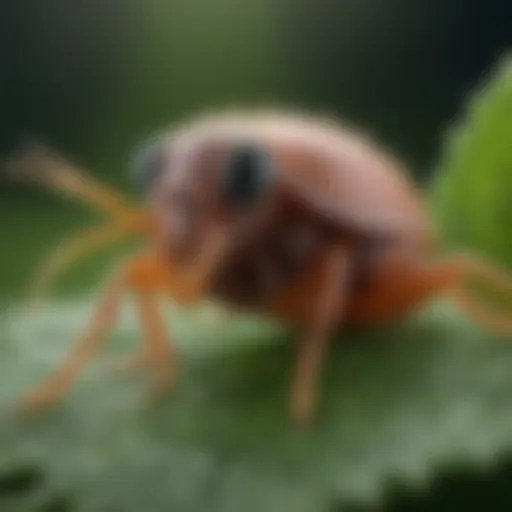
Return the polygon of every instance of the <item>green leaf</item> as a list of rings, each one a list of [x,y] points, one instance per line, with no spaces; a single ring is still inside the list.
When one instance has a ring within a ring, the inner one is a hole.
[[[512,440],[512,408],[508,405],[512,389],[512,346],[494,341],[444,304],[434,304],[401,325],[377,332],[346,336],[333,346],[326,368],[317,421],[309,431],[296,430],[288,420],[286,402],[293,347],[281,326],[263,323],[257,318],[243,318],[228,327],[213,329],[197,311],[191,318],[173,309],[169,314],[181,355],[181,374],[172,393],[155,405],[147,401],[143,375],[129,379],[110,373],[111,356],[128,352],[134,344],[133,321],[127,311],[103,356],[86,372],[61,404],[40,417],[22,421],[8,417],[9,406],[55,367],[87,313],[88,304],[68,302],[48,305],[37,318],[18,322],[13,311],[3,340],[0,373],[5,384],[0,390],[4,416],[0,436],[0,480],[24,468],[34,468],[44,476],[40,486],[23,497],[32,504],[63,497],[72,499],[76,511],[234,511],[328,511],[345,502],[376,503],[391,479],[422,486],[436,469],[463,461],[488,461]]]
[[[512,265],[512,238],[511,234],[512,208],[512,59],[508,57],[501,60],[491,80],[487,81],[473,95],[465,116],[451,131],[447,139],[433,188],[432,201],[437,218],[437,223],[449,244],[472,248],[506,265]]]

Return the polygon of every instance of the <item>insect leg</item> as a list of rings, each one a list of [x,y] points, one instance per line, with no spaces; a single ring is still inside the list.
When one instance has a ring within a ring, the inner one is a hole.
[[[459,306],[472,318],[481,325],[488,328],[493,333],[510,336],[512,332],[512,315],[498,312],[484,300],[479,298],[460,282],[463,277],[473,277],[489,290],[510,298],[512,294],[512,276],[506,272],[494,266],[467,254],[460,254],[451,257],[446,263],[456,270],[459,276],[458,284],[453,291],[453,297]]]
[[[19,406],[19,413],[31,413],[36,412],[58,401],[69,388],[81,369],[85,366],[98,348],[100,343],[116,319],[119,303],[126,284],[122,273],[116,273],[107,284],[101,296],[91,320],[85,333],[81,336],[64,361],[45,382],[26,397]]]
[[[348,282],[348,274],[350,267],[350,259],[345,251],[337,249],[328,252],[324,262],[323,270],[316,295],[316,301],[312,306],[313,308],[309,323],[309,327],[299,347],[292,383],[290,407],[292,416],[295,421],[301,424],[308,422],[313,415],[316,399],[318,375],[319,375],[326,347],[334,324],[339,318],[339,313],[344,301],[343,283]]]
[[[165,325],[158,309],[158,305],[156,295],[150,292],[142,292],[137,295],[137,301],[143,335],[143,341],[145,349],[145,354],[141,356],[153,367],[154,372],[151,384],[151,390],[152,394],[158,394],[166,390],[169,386],[174,373],[175,365],[175,359],[171,344],[167,343],[165,332]]]
[[[114,367],[116,371],[124,373],[130,373],[141,370],[148,366],[153,366],[156,372],[153,383],[151,387],[152,392],[158,393],[168,387],[172,376],[175,362],[174,354],[171,346],[167,344],[163,321],[158,310],[158,305],[156,299],[156,295],[146,292],[142,292],[136,295],[138,309],[142,330],[142,347],[134,353],[116,360]]]
[[[379,282],[376,289],[371,295],[370,299],[354,305],[352,313],[359,322],[367,322],[376,319],[388,319],[397,318],[408,313],[414,308],[418,307],[428,299],[435,296],[446,295],[450,298],[473,320],[496,334],[512,335],[512,315],[499,312],[485,299],[475,293],[465,281],[469,277],[490,291],[499,293],[506,297],[512,296],[512,278],[505,272],[468,254],[454,254],[435,261],[401,260],[386,268],[385,278]]]
[[[28,299],[29,303],[29,307],[36,304],[46,295],[47,291],[51,284],[62,271],[66,267],[74,262],[80,257],[95,250],[119,240],[127,236],[126,231],[115,225],[108,225],[100,227],[93,228],[78,235],[57,246],[40,266],[29,284]]]
[[[124,372],[137,370],[145,367],[150,366],[154,372],[151,387],[152,394],[158,394],[169,387],[175,370],[176,360],[173,348],[168,342],[165,330],[165,324],[159,310],[158,297],[163,288],[173,296],[173,291],[177,289],[175,279],[170,262],[161,259],[153,254],[146,254],[133,258],[126,266],[126,274],[131,290],[134,294],[141,327],[142,345],[135,353],[116,362],[115,369]]]

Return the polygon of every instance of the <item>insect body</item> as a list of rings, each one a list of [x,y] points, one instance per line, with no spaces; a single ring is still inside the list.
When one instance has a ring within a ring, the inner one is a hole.
[[[126,362],[127,367],[149,364],[154,368],[153,391],[166,390],[175,372],[176,357],[167,341],[157,307],[157,296],[163,291],[182,304],[194,304],[207,295],[233,306],[255,310],[282,319],[297,327],[299,335],[289,406],[294,419],[301,422],[312,418],[322,358],[332,333],[351,325],[377,326],[402,317],[431,297],[448,292],[467,312],[493,330],[511,332],[512,322],[476,300],[463,282],[464,277],[476,277],[502,291],[511,292],[512,282],[507,275],[465,254],[434,260],[427,255],[434,238],[418,194],[394,160],[370,142],[341,127],[318,120],[281,113],[241,112],[202,118],[149,141],[137,155],[135,172],[146,201],[145,208],[135,208],[126,200],[54,156],[32,160],[32,164],[47,162],[37,175],[45,184],[93,203],[109,213],[112,224],[79,237],[57,252],[43,268],[37,283],[42,288],[60,268],[85,250],[90,250],[124,233],[139,232],[148,237],[147,249],[121,262],[105,288],[88,330],[55,374],[23,402],[23,411],[34,411],[55,401],[64,393],[114,320],[121,294],[128,291],[137,298],[142,328],[142,350]],[[18,165],[18,176],[35,176],[23,171],[31,162]]]

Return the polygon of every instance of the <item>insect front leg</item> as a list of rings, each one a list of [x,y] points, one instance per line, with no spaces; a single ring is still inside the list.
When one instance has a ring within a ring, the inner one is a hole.
[[[91,358],[117,317],[118,308],[126,283],[122,272],[116,272],[107,283],[102,293],[95,310],[85,332],[80,337],[64,361],[52,374],[49,378],[26,397],[19,406],[18,411],[23,414],[37,412],[59,400],[69,388],[79,372]]]
[[[150,389],[152,395],[160,394],[169,388],[176,369],[176,356],[172,344],[167,335],[164,320],[159,309],[159,298],[163,289],[171,292],[177,289],[174,275],[168,262],[164,261],[152,254],[145,254],[134,258],[126,264],[125,273],[130,289],[134,296],[141,329],[141,347],[133,354],[123,358],[115,364],[116,370],[125,372],[137,370],[149,366],[153,371]]]
[[[118,362],[116,369],[124,372],[137,370],[150,365],[154,372],[150,387],[152,395],[159,394],[168,389],[175,373],[176,359],[172,345],[167,339],[164,322],[159,310],[156,291],[146,290],[138,290],[135,297],[141,326],[142,346],[140,350]]]
[[[156,296],[162,291],[166,291],[175,301],[185,306],[193,306],[204,297],[208,288],[212,273],[216,268],[216,264],[225,247],[226,239],[221,232],[214,231],[205,249],[192,264],[185,267],[177,267],[167,258],[163,258],[156,254],[148,254],[132,260],[127,267],[127,274],[131,287],[135,293],[140,316],[141,325],[143,329],[143,343],[142,350],[118,362],[117,369],[123,371],[133,371],[150,364],[156,369],[155,380],[151,388],[155,391],[164,389],[170,381],[175,359],[172,350],[167,344],[165,338],[163,321],[159,314]]]
[[[163,270],[150,258],[142,256],[123,263],[106,284],[91,319],[86,328],[65,359],[46,381],[26,397],[19,406],[19,413],[30,413],[39,411],[57,402],[68,390],[79,373],[90,360],[116,320],[121,299],[124,294],[129,291],[135,294],[142,328],[142,351],[135,359],[142,363],[149,363],[155,371],[151,387],[152,392],[159,392],[167,388],[170,383],[174,367],[174,354],[165,337],[164,324],[158,312],[156,298],[163,279],[162,274]]]
[[[332,329],[339,319],[340,311],[343,306],[351,259],[345,250],[336,248],[331,250],[326,254],[313,298],[311,314],[306,326],[306,332],[299,347],[291,389],[290,406],[291,414],[294,421],[300,424],[304,424],[310,421],[313,415],[316,401],[318,379],[329,338],[332,333]]]

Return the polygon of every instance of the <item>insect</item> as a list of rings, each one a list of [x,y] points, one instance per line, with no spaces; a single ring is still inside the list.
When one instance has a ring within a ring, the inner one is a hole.
[[[512,332],[512,321],[476,297],[464,279],[472,277],[500,292],[512,293],[512,281],[506,273],[470,255],[431,256],[436,241],[418,192],[394,159],[370,141],[339,124],[286,112],[240,111],[200,117],[148,140],[135,154],[135,178],[143,198],[143,206],[137,206],[56,155],[39,147],[21,155],[10,168],[10,176],[33,180],[94,205],[108,214],[109,222],[61,245],[43,266],[34,284],[41,292],[63,267],[79,256],[134,232],[146,237],[144,249],[120,262],[106,283],[88,327],[57,370],[22,402],[21,411],[36,412],[60,399],[89,360],[115,320],[121,296],[129,292],[136,298],[142,330],[141,349],[125,361],[125,369],[148,365],[153,369],[152,392],[160,394],[170,386],[176,373],[177,357],[166,335],[157,304],[162,292],[182,305],[193,305],[207,296],[234,307],[257,311],[285,321],[297,329],[297,350],[292,372],[289,405],[292,419],[303,424],[314,416],[323,359],[331,336],[349,326],[377,327],[402,318],[434,296],[448,294],[474,319],[496,333]]]

